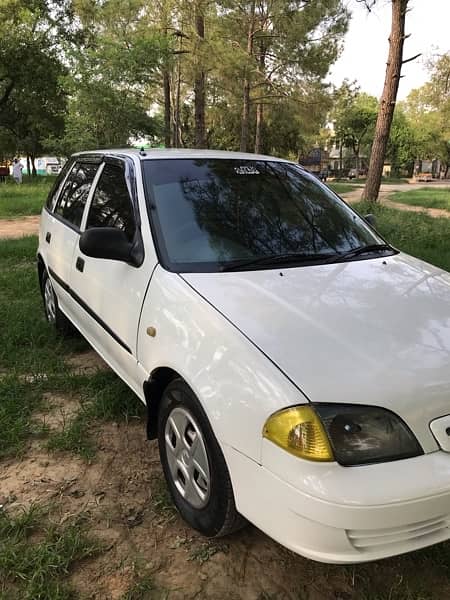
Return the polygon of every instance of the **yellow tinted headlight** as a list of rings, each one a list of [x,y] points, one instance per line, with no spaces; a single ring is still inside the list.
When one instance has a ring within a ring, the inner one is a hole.
[[[311,407],[306,405],[286,409],[273,414],[266,422],[263,431],[263,436],[285,450],[301,458],[317,461],[334,461],[334,456],[327,435],[319,418]]]

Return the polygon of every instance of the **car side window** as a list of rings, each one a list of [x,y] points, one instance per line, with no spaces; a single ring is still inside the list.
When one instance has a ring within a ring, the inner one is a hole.
[[[84,210],[91,186],[98,168],[98,164],[92,163],[77,162],[67,179],[55,209],[55,213],[61,216],[70,223],[79,228],[80,226]]]
[[[74,164],[73,160],[68,160],[63,167],[56,179],[47,197],[45,207],[46,205],[47,210],[52,211],[56,200],[62,188],[65,179],[67,174],[72,168]]]
[[[124,170],[119,166],[107,163],[103,170],[94,193],[87,220],[86,228],[99,227],[115,227],[125,232],[130,242],[133,239],[135,234],[136,228],[132,204],[125,178]]]

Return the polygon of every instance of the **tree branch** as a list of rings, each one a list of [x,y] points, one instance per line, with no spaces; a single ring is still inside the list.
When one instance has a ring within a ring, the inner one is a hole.
[[[423,54],[421,53],[419,53],[415,55],[414,56],[407,59],[403,60],[401,64],[403,65],[410,62],[415,60]]]

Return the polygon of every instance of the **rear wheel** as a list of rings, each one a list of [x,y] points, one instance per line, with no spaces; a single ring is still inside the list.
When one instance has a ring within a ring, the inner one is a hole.
[[[46,270],[44,270],[42,274],[41,283],[41,288],[43,299],[45,315],[47,320],[50,325],[54,326],[57,330],[65,335],[69,335],[73,333],[74,329],[71,323],[59,309],[58,302],[52,283]]]
[[[222,453],[203,409],[192,391],[182,379],[176,379],[169,384],[163,394],[158,417],[158,436],[159,448],[163,469],[172,498],[180,514],[188,524],[208,537],[217,537],[229,534],[245,525],[246,521],[236,510],[230,476]]]

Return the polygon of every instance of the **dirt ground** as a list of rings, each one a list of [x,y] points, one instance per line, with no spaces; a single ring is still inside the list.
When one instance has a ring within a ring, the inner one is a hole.
[[[97,454],[91,462],[66,454],[49,454],[36,442],[31,444],[21,460],[11,459],[2,462],[0,476],[1,504],[14,510],[37,502],[52,505],[52,519],[61,524],[74,515],[88,515],[90,533],[102,542],[104,549],[97,558],[86,560],[71,574],[71,583],[82,597],[105,600],[120,598],[131,585],[137,567],[151,573],[156,589],[149,598],[189,599],[193,598],[254,600],[271,598],[320,600],[353,597],[349,579],[325,567],[319,579],[314,575],[317,565],[286,550],[251,526],[227,539],[209,541],[197,534],[183,523],[168,500],[159,460],[157,444],[146,440],[144,423],[140,420],[123,424],[99,424],[95,431]],[[47,396],[48,410],[33,416],[52,429],[60,429],[77,411],[77,399],[59,396]],[[72,366],[81,370],[97,366],[107,368],[94,351],[72,358]]]
[[[7,238],[9,239],[38,234],[40,216],[28,216],[15,219],[0,219],[0,238]]]
[[[0,505],[12,511],[37,503],[51,506],[51,518],[59,524],[81,514],[87,519],[89,531],[103,546],[96,556],[76,564],[69,577],[78,597],[96,600],[122,600],[139,573],[144,572],[151,577],[154,589],[141,595],[125,597],[154,600],[182,600],[186,599],[227,600],[402,600],[450,597],[450,581],[445,570],[432,573],[422,572],[417,585],[417,566],[423,558],[396,558],[367,565],[345,567],[319,564],[296,555],[282,547],[251,525],[230,537],[212,541],[204,538],[185,525],[173,508],[167,494],[160,466],[157,444],[146,440],[144,423],[141,418],[125,423],[97,423],[93,432],[97,447],[95,458],[88,461],[68,453],[47,453],[37,439],[31,443],[22,458],[2,460],[0,471]],[[48,394],[46,410],[34,415],[35,421],[42,421],[49,429],[60,430],[79,408],[78,398]],[[94,368],[108,368],[93,350],[70,358],[71,369],[89,373]],[[425,596],[415,591],[418,584],[428,590]]]

